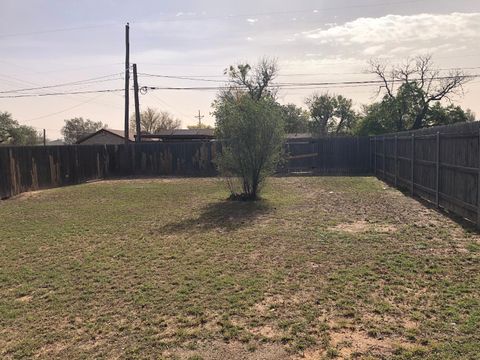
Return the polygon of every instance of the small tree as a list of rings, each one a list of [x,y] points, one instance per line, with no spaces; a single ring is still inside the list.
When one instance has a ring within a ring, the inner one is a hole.
[[[163,130],[169,130],[178,129],[181,125],[181,121],[177,119],[167,111],[159,111],[155,109],[149,107],[140,113],[140,121],[141,131],[146,133],[153,134],[159,132]],[[132,114],[130,118],[130,128],[133,133],[137,132],[136,131],[135,114]]]
[[[256,200],[266,177],[274,172],[283,150],[284,127],[281,108],[270,96],[256,100],[246,94],[240,94],[233,100],[215,101],[214,106],[214,114],[216,118],[216,135],[222,142],[222,151],[217,160],[217,164],[221,174],[227,177],[232,199],[251,200]]]
[[[266,177],[274,171],[280,159],[283,148],[284,132],[283,114],[280,106],[275,100],[275,89],[271,86],[271,82],[277,75],[277,66],[274,60],[262,59],[257,66],[253,67],[247,64],[232,66],[226,72],[230,77],[230,82],[218,95],[213,104],[216,121],[216,136],[222,143],[222,151],[218,158],[217,163],[220,173],[227,178],[227,184],[230,190],[232,199],[253,200],[258,199],[258,195]]]
[[[67,144],[72,144],[76,143],[79,139],[88,134],[93,133],[107,126],[105,123],[105,125],[101,122],[95,122],[91,120],[87,119],[85,120],[81,117],[65,120],[65,124],[61,131]]]

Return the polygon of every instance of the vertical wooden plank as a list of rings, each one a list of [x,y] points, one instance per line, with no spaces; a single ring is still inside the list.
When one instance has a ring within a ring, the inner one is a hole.
[[[385,150],[386,152],[385,143],[385,136],[383,136],[382,139],[382,145],[383,167],[383,177],[385,181],[386,179],[386,157]]]
[[[415,134],[412,134],[411,141],[411,195],[414,196],[414,172],[415,154]]]
[[[377,138],[375,135],[374,140],[374,173],[376,177],[377,175],[377,144]]]
[[[478,168],[477,185],[477,228],[480,228],[480,127],[477,133],[478,133],[478,153],[477,164]]]
[[[394,173],[395,171],[394,183],[395,187],[397,187],[398,179],[398,168],[397,170],[398,164],[398,137],[399,136],[395,135],[395,147],[394,152],[395,150],[394,159]]]
[[[440,134],[437,130],[436,137],[436,184],[435,189],[436,193],[435,198],[436,206],[439,207],[439,187],[440,181],[439,183],[440,169]]]

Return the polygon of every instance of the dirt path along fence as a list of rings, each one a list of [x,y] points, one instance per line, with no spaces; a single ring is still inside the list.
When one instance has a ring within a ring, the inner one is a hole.
[[[375,176],[384,181],[415,196],[421,197],[438,207],[470,220],[480,226],[480,122],[469,123],[438,127],[388,135],[371,137],[371,167]]]

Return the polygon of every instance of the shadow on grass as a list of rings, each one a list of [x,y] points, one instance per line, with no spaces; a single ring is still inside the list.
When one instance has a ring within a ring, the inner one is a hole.
[[[226,200],[218,202],[212,203],[202,208],[199,216],[180,220],[179,221],[167,224],[160,229],[163,233],[193,232],[204,231],[214,229],[218,229],[224,231],[232,231],[245,226],[249,226],[255,219],[262,215],[272,211],[274,209],[266,200],[252,201],[235,201]]]

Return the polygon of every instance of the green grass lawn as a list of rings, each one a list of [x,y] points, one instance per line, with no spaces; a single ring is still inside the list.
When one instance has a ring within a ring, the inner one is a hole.
[[[451,220],[371,178],[322,177],[270,178],[261,202],[253,203],[228,202],[223,184],[218,179],[170,179],[107,181],[25,194],[13,199],[0,202],[0,358],[88,359],[97,358],[263,359],[306,358],[478,359],[480,351],[480,236],[461,227]]]

